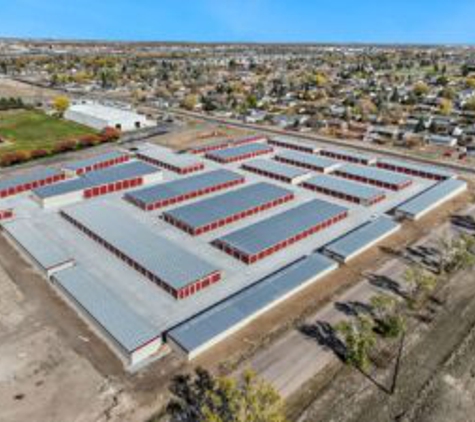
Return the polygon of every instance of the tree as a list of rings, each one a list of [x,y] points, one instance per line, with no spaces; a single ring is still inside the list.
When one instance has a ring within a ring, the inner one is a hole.
[[[195,109],[198,103],[198,99],[197,95],[192,94],[188,94],[183,100],[182,103],[182,107],[186,109],[186,110],[190,110],[190,111]]]
[[[58,96],[54,98],[53,102],[53,106],[56,111],[58,115],[62,117],[70,105],[70,102],[67,96]]]
[[[403,317],[400,312],[400,307],[398,302],[395,297],[384,294],[382,294],[371,297],[371,305],[375,314],[375,321],[377,325],[376,330],[384,337],[397,337],[405,330],[405,322]]]
[[[237,381],[233,379],[224,377],[215,378],[207,371],[201,368],[197,368],[194,375],[178,375],[172,382],[170,389],[173,396],[167,407],[167,412],[172,421],[189,422],[285,422],[283,403],[277,392],[268,384],[258,379],[252,371],[246,371],[241,380]]]
[[[451,113],[453,109],[453,103],[450,99],[446,98],[442,98],[440,101],[439,106],[439,110],[441,114],[446,116],[451,114]]]
[[[370,317],[360,315],[354,320],[341,322],[336,326],[336,330],[342,335],[346,348],[346,361],[350,364],[361,369],[365,369],[368,367],[370,362],[369,355],[376,343],[376,339],[374,331],[374,322]]]
[[[429,93],[429,86],[425,83],[426,82],[420,81],[416,83],[413,89],[413,91],[418,97],[425,95]]]
[[[315,77],[315,83],[317,87],[321,87],[325,86],[328,82],[328,80],[326,76],[322,73],[317,73]]]
[[[438,280],[436,276],[430,273],[420,266],[418,265],[413,265],[406,270],[403,277],[410,290],[410,301],[411,305],[415,306],[419,305],[426,297],[429,294],[434,290],[437,284]]]

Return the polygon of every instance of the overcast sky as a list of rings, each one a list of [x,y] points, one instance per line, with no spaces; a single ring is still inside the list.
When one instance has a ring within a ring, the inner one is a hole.
[[[198,41],[311,42],[365,42],[388,43],[450,43],[475,44],[475,0],[0,0],[0,36],[15,37],[41,37],[122,40]]]

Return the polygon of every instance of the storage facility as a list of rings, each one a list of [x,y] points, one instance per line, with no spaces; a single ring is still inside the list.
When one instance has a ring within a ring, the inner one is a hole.
[[[228,337],[280,303],[337,269],[338,265],[333,261],[319,254],[314,254],[304,258],[284,269],[263,279],[243,290],[169,331],[166,336],[167,341],[173,349],[183,354],[189,359],[193,359],[221,341]]]
[[[371,206],[382,201],[386,198],[386,192],[381,189],[333,176],[327,175],[319,175],[305,181],[302,185],[304,187],[311,190],[340,199],[365,206]]]
[[[281,162],[310,170],[315,171],[322,173],[329,173],[335,170],[342,165],[341,163],[335,160],[329,158],[298,152],[292,151],[288,151],[276,155],[274,159]]]
[[[67,205],[87,199],[144,185],[162,180],[162,172],[157,167],[138,161],[129,161],[127,163],[99,170],[88,172],[77,178],[57,184],[36,189],[33,192],[33,198],[44,208],[58,207]]]
[[[262,155],[272,153],[274,148],[266,144],[256,143],[251,143],[243,145],[210,152],[205,155],[206,158],[210,159],[223,164],[241,161]]]
[[[379,159],[377,163],[377,167],[387,170],[406,174],[417,177],[440,181],[453,178],[455,174],[436,167],[431,167],[420,164],[411,163],[406,161],[402,161],[393,159]]]
[[[90,101],[71,105],[64,115],[65,119],[93,128],[97,130],[102,130],[108,127],[117,129],[123,131],[131,131],[143,128],[154,126],[155,124],[147,119],[146,117],[131,110],[114,107],[101,104]]]
[[[313,234],[334,225],[348,216],[348,209],[344,207],[321,200],[315,199],[284,212],[228,234],[213,241],[213,245],[226,253],[247,264],[252,264],[281,250]]]
[[[7,238],[14,247],[48,277],[57,272],[73,266],[74,262],[72,255],[63,248],[52,241],[26,219],[20,219],[3,224],[3,231]]]
[[[82,160],[70,162],[63,166],[63,169],[68,176],[78,176],[88,172],[102,169],[127,162],[130,158],[127,152],[117,151],[110,152],[98,155]]]
[[[364,224],[348,234],[331,243],[324,248],[324,254],[337,261],[342,263],[346,263],[357,256],[361,254],[370,248],[393,234],[400,229],[401,225],[386,216],[382,216]]]
[[[80,266],[76,266],[53,275],[53,282],[66,300],[72,303],[80,315],[94,330],[99,332],[109,346],[125,361],[127,366],[132,367],[142,362],[153,355],[157,354],[163,346],[162,333],[147,320],[131,308],[128,303],[102,284],[99,280]]]
[[[136,155],[139,159],[162,168],[172,171],[179,174],[187,174],[199,171],[204,169],[204,163],[198,160],[194,157],[183,154],[177,154],[166,148],[165,148],[150,144],[147,144],[140,148]]]
[[[376,163],[376,158],[365,155],[347,150],[332,148],[327,148],[320,150],[320,155],[321,155],[335,159],[345,161],[352,163],[366,165],[372,165]]]
[[[412,220],[418,220],[431,211],[460,194],[467,190],[467,183],[464,181],[456,179],[448,179],[430,188],[424,192],[395,209],[395,215],[402,218],[406,218]]]
[[[194,198],[229,188],[244,183],[245,179],[243,176],[237,173],[223,169],[219,169],[202,174],[188,177],[183,179],[173,181],[142,189],[126,194],[125,199],[144,210],[149,211],[175,204]]]
[[[259,183],[248,186],[188,205],[183,206],[166,212],[163,215],[164,220],[192,235],[199,235],[219,228],[258,213],[277,206],[293,199],[295,194],[291,191],[268,183]]]
[[[145,277],[155,283],[176,299],[183,299],[200,291],[219,281],[221,277],[221,271],[207,262],[165,238],[156,234],[147,226],[132,217],[123,209],[103,203],[86,203],[60,211],[61,215],[68,221]]]
[[[43,168],[19,175],[1,179],[0,182],[0,198],[3,198],[19,194],[39,187],[53,184],[64,180],[66,176],[62,171],[51,168]]]
[[[299,142],[287,138],[277,137],[272,138],[267,142],[271,145],[277,146],[282,148],[294,150],[299,151],[310,154],[315,154],[319,152],[320,148],[315,145]]]
[[[296,167],[266,159],[256,159],[243,164],[241,167],[245,170],[267,177],[287,183],[294,184],[298,184],[312,176],[312,173],[308,170],[304,170]]]
[[[235,146],[244,145],[249,143],[262,142],[267,142],[267,137],[263,135],[252,135],[232,140],[220,141],[211,143],[196,147],[190,149],[189,152],[193,154],[200,154],[223,149]]]
[[[408,176],[376,168],[350,164],[346,164],[335,171],[336,175],[352,180],[377,186],[378,187],[395,191],[399,191],[406,188],[412,184],[413,180]]]

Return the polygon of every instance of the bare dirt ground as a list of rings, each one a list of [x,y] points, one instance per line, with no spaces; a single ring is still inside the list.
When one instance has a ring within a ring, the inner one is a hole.
[[[204,122],[192,121],[187,121],[183,128],[180,130],[176,130],[170,133],[153,138],[148,141],[179,150],[231,139],[249,134],[250,132],[245,130],[229,127],[222,125],[217,125]]]
[[[45,102],[49,101],[58,95],[58,92],[44,88],[37,87],[24,83],[9,79],[0,78],[0,97],[19,97],[28,102]]]

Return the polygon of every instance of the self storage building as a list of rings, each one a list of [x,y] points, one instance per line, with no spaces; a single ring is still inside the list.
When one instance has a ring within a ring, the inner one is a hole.
[[[270,139],[269,139],[268,143],[271,145],[287,149],[303,152],[309,154],[315,154],[319,152],[321,148],[311,144],[299,142],[287,138],[275,137]]]
[[[149,144],[147,144],[140,148],[136,155],[139,159],[149,163],[168,170],[182,175],[204,170],[204,163],[198,160],[194,157],[183,154],[177,154],[166,148],[161,147]]]
[[[143,316],[139,314],[123,299],[110,289],[105,286],[93,275],[81,266],[77,266],[57,273],[53,277],[53,282],[64,298],[74,306],[78,313],[95,331],[99,333],[109,347],[125,362],[128,367],[133,367],[159,353],[163,347],[162,332]]]
[[[167,211],[163,215],[164,220],[192,235],[199,235],[211,231],[285,203],[293,199],[294,195],[292,191],[267,183],[257,183],[207,199]]]
[[[201,174],[165,183],[131,192],[126,195],[125,199],[143,210],[150,211],[176,204],[211,193],[219,191],[242,184],[246,181],[243,175],[224,169],[220,169]]]
[[[342,149],[330,148],[326,148],[319,151],[320,155],[326,156],[334,159],[362,165],[373,165],[377,161],[375,157],[368,156],[364,154],[358,153],[351,151]]]
[[[294,151],[288,151],[277,154],[274,158],[277,161],[320,173],[330,173],[338,168],[342,164],[335,160],[325,157],[308,154]]]
[[[223,301],[186,321],[169,331],[166,335],[167,344],[190,360],[195,358],[223,340],[236,332],[263,314],[310,285],[320,280],[338,267],[337,263],[319,254],[312,254],[275,273],[270,275],[233,295]]]
[[[399,191],[404,189],[411,185],[413,182],[412,178],[408,176],[372,167],[351,164],[347,164],[335,170],[334,174],[351,180],[376,186],[378,187],[395,191]]]
[[[250,225],[219,238],[213,241],[213,245],[226,253],[247,264],[252,264],[269,256],[309,236],[336,224],[348,216],[348,209],[339,205],[316,199],[284,212]]]
[[[131,161],[124,164],[100,170],[88,172],[77,178],[53,185],[33,190],[33,197],[43,208],[59,207],[71,204],[82,200],[100,196],[156,182],[161,181],[163,176],[162,171],[156,167],[149,164],[138,161]]]
[[[371,206],[382,201],[386,198],[386,192],[383,190],[375,187],[329,175],[320,175],[311,178],[303,182],[302,186],[310,190],[334,197],[340,199],[365,206]]]
[[[243,145],[229,148],[221,150],[210,152],[206,154],[206,158],[210,159],[223,164],[246,160],[252,158],[262,155],[269,154],[273,152],[273,148],[267,144],[255,143],[252,143]]]
[[[32,190],[36,188],[49,185],[60,182],[66,178],[66,176],[63,171],[51,168],[43,168],[14,176],[3,178],[0,181],[0,198],[3,198],[15,195]]]
[[[421,164],[409,163],[409,162],[391,159],[380,159],[377,163],[377,167],[387,170],[405,174],[417,177],[440,181],[448,179],[455,177],[453,173],[436,167],[430,166],[431,167]]]
[[[68,163],[63,166],[63,170],[70,176],[77,176],[82,175],[88,172],[104,169],[109,167],[127,162],[130,158],[126,152],[116,151],[105,153],[84,159]]]
[[[74,206],[61,211],[62,216],[80,230],[138,272],[159,286],[165,291],[176,299],[183,299],[200,291],[219,281],[222,273],[219,269],[173,242],[153,232],[147,226],[130,215],[124,209],[104,203],[88,203]]]
[[[305,170],[294,166],[277,162],[272,160],[260,159],[256,159],[245,163],[241,166],[244,170],[290,184],[298,184],[312,176],[312,174],[309,170]]]

